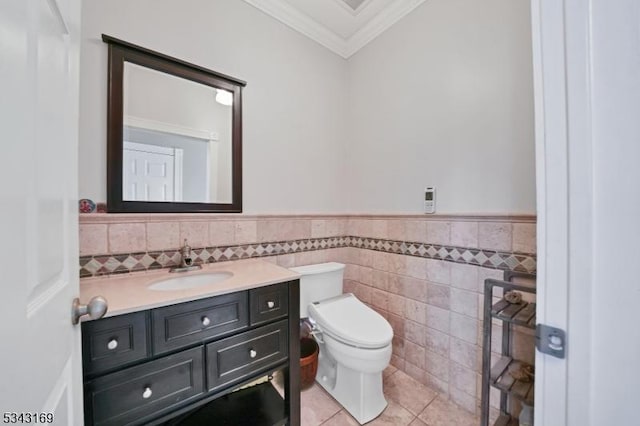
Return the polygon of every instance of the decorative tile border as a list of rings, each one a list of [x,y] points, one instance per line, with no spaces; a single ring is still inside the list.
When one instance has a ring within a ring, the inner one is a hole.
[[[536,259],[535,255],[521,253],[501,252],[478,249],[420,243],[356,237],[349,237],[349,247],[354,247],[405,255],[476,265],[494,269],[509,270],[536,274]]]
[[[202,264],[287,254],[315,250],[343,247],[347,247],[347,237],[333,237],[276,242],[270,242],[241,245],[210,247],[192,249],[194,256],[194,264]],[[180,254],[178,250],[163,251],[147,252],[117,255],[89,256],[80,257],[80,277],[125,273],[136,271],[166,268],[180,265]]]
[[[474,265],[495,269],[508,270],[532,273],[536,273],[536,256],[531,254],[515,253],[411,242],[347,236],[341,237],[315,238],[287,241],[258,243],[241,245],[210,247],[193,249],[196,264],[211,263],[251,258],[281,255],[317,250],[348,247],[366,249],[378,251]],[[86,256],[80,257],[80,278],[166,268],[179,265],[180,253],[176,250],[145,252],[127,254]]]

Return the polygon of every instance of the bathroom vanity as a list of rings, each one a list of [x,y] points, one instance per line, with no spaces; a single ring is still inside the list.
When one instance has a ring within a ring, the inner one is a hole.
[[[103,319],[82,321],[82,335],[85,417],[85,425],[193,425],[201,423],[237,425],[247,424],[260,425],[300,424],[299,357],[299,280],[295,273],[261,260],[249,260],[208,265],[201,271],[189,275],[201,275],[223,271],[231,277],[216,284],[160,291],[151,289],[156,284],[171,278],[167,270],[84,280],[81,284],[81,298],[85,301],[98,294],[104,296],[110,304],[107,316]],[[256,380],[277,372],[284,378],[283,397],[269,381],[257,384]]]

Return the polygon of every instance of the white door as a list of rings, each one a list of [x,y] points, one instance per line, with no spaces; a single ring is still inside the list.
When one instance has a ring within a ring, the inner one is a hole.
[[[125,141],[123,148],[123,163],[124,167],[123,186],[124,200],[137,201],[181,201],[182,150],[178,149]]]
[[[640,257],[640,97],[640,4],[637,0],[533,0],[532,17],[534,46],[538,211],[538,322],[567,330],[566,359],[558,359],[538,352],[536,358],[536,426],[564,426],[640,425],[638,392],[640,349],[640,284],[636,266]]]
[[[80,329],[71,323],[71,303],[78,294],[77,167],[80,4],[79,0],[3,0],[0,4],[0,138],[2,148],[0,159],[0,260],[0,324],[2,347],[0,351],[0,422],[23,424],[49,423],[50,417],[32,418],[33,414],[49,413],[59,425],[83,425],[80,343]]]

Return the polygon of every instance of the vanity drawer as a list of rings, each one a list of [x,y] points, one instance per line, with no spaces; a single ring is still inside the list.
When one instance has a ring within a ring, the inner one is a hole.
[[[227,338],[206,345],[207,373],[207,385],[209,391],[215,390],[233,382],[242,380],[261,369],[277,364],[286,360],[288,351],[288,321],[285,320]]]
[[[85,387],[85,418],[91,421],[95,426],[144,424],[151,417],[157,417],[172,408],[198,397],[204,393],[203,348],[198,347],[169,356],[103,376],[87,383]]]
[[[180,304],[152,310],[153,336],[153,348],[154,354],[160,354],[219,336],[225,335],[232,332],[241,330],[248,327],[248,297],[246,291]]]
[[[261,324],[275,319],[287,317],[288,311],[288,283],[283,283],[250,290],[250,319],[251,325]]]
[[[97,320],[82,322],[82,342],[84,374],[94,374],[106,371],[122,365],[146,358],[148,354],[147,335],[148,316],[145,311]]]

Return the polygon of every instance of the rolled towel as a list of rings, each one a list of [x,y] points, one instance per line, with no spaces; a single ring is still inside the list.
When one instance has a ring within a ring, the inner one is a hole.
[[[504,294],[504,299],[508,302],[512,304],[516,304],[521,302],[522,300],[522,294],[516,291],[511,290],[513,291],[509,291]]]

